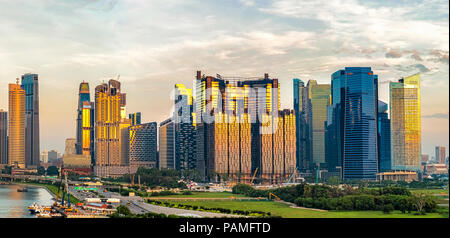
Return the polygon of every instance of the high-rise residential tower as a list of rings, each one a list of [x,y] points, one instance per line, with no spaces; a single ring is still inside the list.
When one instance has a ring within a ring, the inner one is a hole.
[[[19,83],[17,78],[17,84],[9,84],[9,100],[8,123],[8,162],[10,166],[16,166],[21,168],[25,168],[26,164],[25,157],[25,105],[26,100],[25,95],[26,95],[25,90],[20,87]]]
[[[0,164],[8,164],[8,117],[8,113],[2,109],[0,109]]]
[[[420,171],[421,165],[421,118],[420,95],[420,74],[416,74],[411,76],[400,79],[398,82],[390,82],[390,105],[391,127],[391,170],[399,170]]]
[[[377,115],[378,107],[378,76],[374,75],[370,67],[347,67],[343,70],[339,70],[332,74],[331,100],[328,112],[327,127],[327,141],[334,142],[327,145],[327,162],[330,164],[335,164],[337,168],[342,166],[342,177],[345,179],[352,179],[375,180],[378,169]]]
[[[79,88],[79,92],[77,114],[77,121],[76,142],[75,146],[76,154],[82,154],[90,157],[93,164],[94,162],[94,103],[90,101],[90,90],[88,82],[81,82]]]
[[[388,117],[388,105],[382,101],[378,101],[378,146],[379,168],[379,172],[387,172],[391,170],[391,149],[390,120]]]
[[[443,146],[436,146],[435,149],[435,159],[437,163],[442,164],[446,164],[446,148]]]
[[[123,109],[125,106],[125,94],[121,92],[121,85],[119,81],[111,79],[108,83],[103,83],[95,88],[95,142],[95,159],[94,174],[101,177],[116,176],[128,172],[128,164],[127,159],[122,157],[121,142],[121,129],[125,128],[124,120],[122,120]]]
[[[277,183],[282,181],[294,172],[296,167],[295,116],[293,111],[280,111],[279,90],[279,84],[277,79],[271,79],[267,73],[263,78],[222,77],[202,76],[198,70],[196,84],[196,101],[195,105],[197,136],[197,158],[198,168],[203,170],[206,179],[212,181],[250,181],[254,173],[264,182]]]
[[[175,108],[173,118],[175,125],[175,166],[177,170],[183,170],[192,169],[196,168],[196,158],[195,151],[196,153],[195,132],[195,125],[194,118],[195,114],[193,110],[193,101],[192,90],[186,87],[182,84],[175,84],[175,101],[174,99]]]
[[[25,110],[25,157],[26,167],[32,168],[36,168],[39,166],[40,152],[39,117],[39,93],[38,74],[24,74],[21,78],[21,86],[24,91],[26,95]]]

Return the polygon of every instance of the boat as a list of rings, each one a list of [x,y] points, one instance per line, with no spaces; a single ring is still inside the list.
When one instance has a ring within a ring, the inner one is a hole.
[[[32,205],[28,207],[28,211],[29,210],[31,214],[36,214],[40,213],[42,209],[41,208],[37,203],[33,203]]]
[[[28,190],[25,186],[25,188],[19,188],[18,187],[17,192],[28,192]]]

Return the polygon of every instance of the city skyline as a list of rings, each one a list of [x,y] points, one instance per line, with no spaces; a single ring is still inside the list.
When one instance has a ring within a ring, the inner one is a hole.
[[[336,13],[324,17],[322,10],[314,4],[296,3],[297,7],[289,8],[295,1],[283,1],[259,3],[248,1],[228,1],[221,12],[214,11],[218,4],[187,1],[170,3],[171,10],[151,1],[143,2],[132,6],[127,2],[108,1],[48,2],[1,2],[8,6],[0,10],[1,22],[8,23],[0,32],[12,36],[10,40],[0,39],[0,62],[5,66],[0,75],[0,108],[8,110],[7,87],[15,78],[28,72],[39,74],[40,116],[40,137],[41,151],[55,149],[63,152],[65,139],[76,135],[76,103],[78,96],[78,85],[84,80],[93,87],[120,74],[120,79],[128,95],[127,113],[142,111],[142,122],[155,121],[159,123],[170,116],[172,104],[170,93],[175,83],[181,83],[192,89],[196,70],[203,70],[208,75],[220,74],[225,76],[256,75],[265,72],[280,80],[281,108],[292,108],[292,78],[299,78],[305,82],[312,78],[320,84],[330,84],[330,74],[346,66],[369,66],[379,75],[379,99],[389,104],[389,82],[421,72],[422,124],[422,153],[432,156],[436,145],[448,146],[448,1],[427,1],[410,4],[400,3],[390,7],[387,2],[381,7],[355,1],[344,2]],[[157,13],[163,7],[168,14],[155,14],[156,19],[167,24],[161,26],[146,22],[145,14]],[[346,23],[341,14],[356,20],[363,15],[357,12],[365,12],[371,17]],[[13,17],[19,9],[31,13],[22,19]],[[182,25],[172,18],[170,13],[178,10]],[[325,8],[337,8],[336,2],[332,1]],[[230,12],[237,6],[241,6],[237,12]],[[56,19],[57,24],[44,24]],[[242,26],[236,26],[235,21],[243,22]],[[40,18],[33,19],[33,14],[39,14]],[[209,31],[208,34],[197,34],[201,31]],[[52,30],[52,35],[41,34]],[[373,37],[374,32],[382,36]],[[222,18],[229,13],[230,18]],[[253,17],[244,17],[250,13]]]

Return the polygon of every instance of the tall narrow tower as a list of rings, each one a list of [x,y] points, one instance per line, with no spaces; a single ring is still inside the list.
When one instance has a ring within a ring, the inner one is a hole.
[[[26,96],[25,109],[25,157],[26,167],[31,168],[37,168],[39,165],[40,147],[39,124],[39,98],[38,75],[36,74],[25,74],[21,76],[22,81],[21,86],[24,91]]]
[[[93,106],[90,100],[90,96],[89,83],[85,82],[80,83],[79,92],[78,106],[77,113],[77,123],[76,142],[75,146],[76,150],[76,154],[80,154],[87,155],[93,158],[94,142],[93,144],[94,136],[94,132],[93,128],[94,120]]]
[[[24,169],[26,164],[25,159],[25,90],[23,90],[17,80],[17,84],[9,84],[9,99],[8,128],[9,126],[8,135],[8,162],[10,166],[16,166]]]
[[[400,79],[398,82],[390,82],[390,104],[391,126],[391,164],[392,170],[404,170],[419,171],[421,167],[421,119],[420,96],[420,74],[416,74],[411,76]]]

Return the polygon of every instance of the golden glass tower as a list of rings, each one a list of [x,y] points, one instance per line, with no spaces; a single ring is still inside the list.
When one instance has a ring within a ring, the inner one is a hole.
[[[8,157],[10,166],[17,166],[21,168],[25,168],[25,98],[25,92],[18,83],[14,84],[9,84],[9,103],[8,124],[9,122],[8,135],[9,138],[8,143]]]
[[[391,161],[392,165],[392,170],[404,170],[419,171],[421,164],[421,117],[420,84],[420,74],[416,74],[411,76],[400,79],[398,82],[390,82],[390,103],[391,125],[391,153],[392,157]]]
[[[310,110],[308,121],[309,126],[311,146],[311,155],[312,163],[318,166],[322,163],[325,163],[325,122],[327,119],[327,108],[329,100],[331,93],[331,84],[317,84],[317,80],[309,80],[307,87],[308,89],[309,108]]]
[[[100,85],[95,88],[95,167],[94,171],[97,176],[109,176],[113,174],[110,171],[111,167],[123,166],[127,166],[127,159],[122,157],[121,142],[121,129],[131,124],[122,118],[122,111],[125,106],[125,94],[121,93],[120,82],[110,79],[107,85],[106,83]]]

